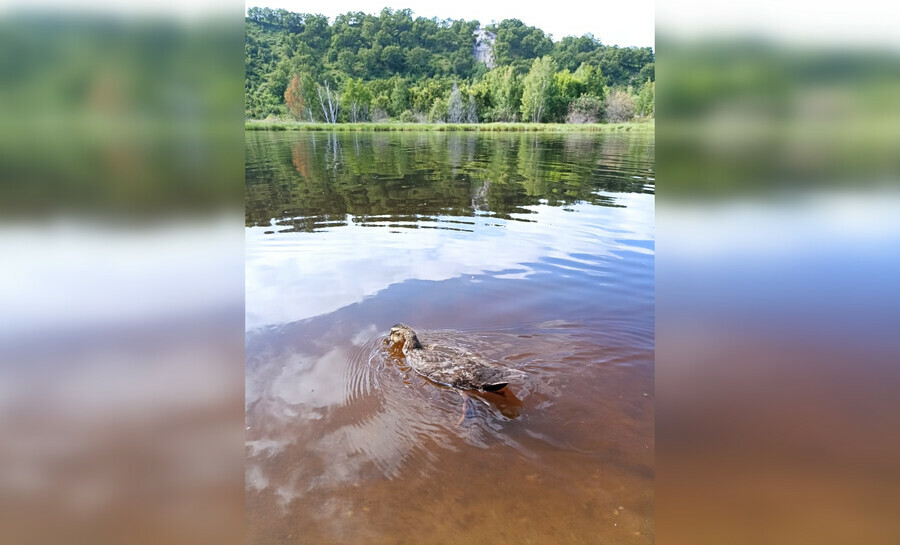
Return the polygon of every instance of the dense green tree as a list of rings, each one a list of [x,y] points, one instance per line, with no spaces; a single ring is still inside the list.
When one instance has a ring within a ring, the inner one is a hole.
[[[406,51],[405,65],[408,71],[415,75],[426,75],[429,73],[430,63],[432,56],[431,52],[427,49],[420,46],[416,46]]]
[[[484,89],[485,98],[483,109],[486,121],[500,121],[507,122],[516,120],[521,105],[522,93],[521,79],[517,75],[511,66],[496,68],[485,75],[481,83]],[[480,93],[476,91],[476,99]]]
[[[388,95],[384,94],[373,95],[371,103],[371,119],[374,121],[382,121],[389,118],[390,102]]]
[[[478,123],[478,117],[477,104],[473,94],[469,92],[468,99],[466,109],[466,114],[465,123]]]
[[[372,94],[369,88],[360,80],[349,79],[344,85],[341,95],[341,107],[346,116],[347,120],[354,123],[369,120],[369,110],[372,99]]]
[[[331,28],[327,18],[321,15],[306,15],[304,19],[305,26],[300,36],[302,42],[309,46],[316,54],[323,55],[327,50],[331,42]]]
[[[602,101],[606,94],[607,82],[600,69],[592,65],[583,62],[574,73],[575,77],[584,82],[584,93],[596,97]]]
[[[389,45],[384,47],[381,53],[381,60],[385,67],[388,73],[399,73],[403,71],[405,66],[405,55],[403,49],[396,45]]]
[[[603,102],[593,95],[584,94],[570,103],[566,119],[566,123],[596,123],[600,121],[602,117]]]
[[[336,17],[333,27],[330,51],[335,58],[339,52],[344,51],[355,53],[362,47],[366,45],[363,39],[362,30],[362,21],[366,16],[362,13],[347,13]]]
[[[625,86],[637,83],[641,83],[647,79],[639,76],[641,70],[646,64],[655,62],[651,48],[621,48],[614,46],[598,49],[592,55],[592,63],[599,67],[611,86]]]
[[[266,78],[268,86],[269,92],[278,97],[282,97],[294,71],[293,62],[289,58],[284,58],[275,65],[274,69],[269,72]]]
[[[544,120],[564,120],[571,102],[585,93],[604,101],[606,88],[616,89],[631,86],[642,91],[646,80],[655,81],[653,51],[649,48],[622,48],[604,45],[592,36],[566,37],[555,43],[541,30],[510,18],[490,27],[498,35],[494,47],[496,67],[490,70],[473,56],[475,21],[414,17],[411,11],[385,9],[377,14],[350,12],[337,16],[332,24],[322,15],[295,13],[279,9],[249,8],[245,21],[245,115],[250,118],[292,115],[285,101],[285,93],[294,73],[299,74],[306,111],[299,114],[303,120],[332,118],[329,109],[321,106],[317,90],[327,82],[331,95],[361,83],[372,94],[367,106],[369,117],[400,116],[409,110],[407,117],[422,118],[432,113],[437,99],[443,99],[448,107],[452,82],[457,81],[466,119],[470,119],[471,101],[481,121],[513,121],[523,113],[523,80],[536,59],[549,55],[557,67],[550,90],[558,89],[560,94],[548,96],[540,116]],[[347,96],[343,102],[341,119],[353,118]]]
[[[590,33],[580,37],[567,36],[563,38],[553,46],[552,57],[559,65],[560,69],[574,71],[581,65],[589,60],[592,53],[601,46],[600,42],[594,38]]]
[[[350,50],[343,50],[339,52],[335,66],[337,70],[352,77],[363,75],[362,74],[365,67],[365,59],[360,58],[360,56]]]
[[[287,11],[283,9],[276,9],[256,7],[250,7],[247,13],[247,19],[254,22],[263,27],[274,28],[272,27],[283,28],[292,32],[300,32],[303,28],[304,15]]]
[[[648,79],[655,82],[655,62],[648,62],[642,66],[637,76],[640,81],[647,81]]]
[[[278,101],[276,96],[270,92],[267,82],[264,82],[255,89],[252,92],[246,99],[248,106],[257,118],[265,118],[280,115],[283,111],[284,105]]]
[[[402,78],[396,76],[391,80],[393,81],[390,96],[390,114],[396,116],[409,109],[409,92],[408,83]]]
[[[443,98],[438,98],[433,101],[431,109],[428,114],[428,121],[439,123],[446,121],[448,113],[448,100]]]
[[[641,88],[634,102],[637,115],[644,116],[655,116],[655,82],[648,79]]]
[[[549,119],[553,121],[560,122],[564,120],[568,111],[569,104],[579,97],[586,93],[586,82],[581,78],[569,72],[568,68],[554,74],[554,81],[556,92],[549,100],[547,106],[547,114]]]
[[[448,90],[446,85],[440,80],[436,79],[429,79],[423,80],[417,85],[410,89],[410,102],[413,110],[422,113],[430,113],[432,106],[439,98],[445,100],[444,109],[446,111],[446,100],[444,97]]]
[[[528,26],[518,19],[506,19],[490,29],[497,33],[493,48],[495,62],[502,65],[511,64],[522,69],[531,64],[531,59],[549,54],[553,48],[552,42],[543,31],[537,28]]]
[[[552,106],[557,99],[558,92],[555,75],[556,69],[556,64],[548,55],[533,61],[531,69],[523,81],[523,92],[521,110],[523,119],[533,122],[543,122],[548,116],[548,106]]]
[[[314,122],[317,117],[315,103],[316,100],[317,86],[313,79],[307,75],[304,74],[300,76],[301,86],[301,92],[304,98],[305,108],[305,118],[308,118],[308,122]]]

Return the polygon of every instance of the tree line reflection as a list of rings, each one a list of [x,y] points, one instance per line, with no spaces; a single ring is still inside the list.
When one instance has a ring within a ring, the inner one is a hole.
[[[490,134],[432,132],[414,133],[268,133],[260,131],[247,133],[245,214],[247,226],[279,225],[278,230],[309,231],[346,223],[348,214],[357,222],[415,223],[418,218],[440,216],[473,216],[487,213],[503,219],[524,219],[512,216],[531,213],[527,206],[541,204],[564,207],[581,202],[604,206],[617,206],[614,192],[655,192],[654,172],[644,165],[653,164],[654,144],[652,135],[630,135],[494,133]]]

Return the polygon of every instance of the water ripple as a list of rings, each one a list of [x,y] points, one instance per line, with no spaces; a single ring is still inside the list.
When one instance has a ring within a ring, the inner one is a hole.
[[[491,535],[496,542],[518,542],[563,520],[573,542],[646,543],[652,536],[653,488],[653,348],[654,178],[652,137],[587,135],[313,134],[248,134],[246,261],[246,484],[249,528],[274,540],[295,541],[300,527],[310,542],[397,542],[425,531],[438,542],[466,528],[469,536]],[[522,373],[508,388],[508,395],[472,395],[465,404],[457,391],[431,383],[412,370],[382,342],[390,326],[399,321],[412,325],[424,341],[459,346]],[[504,534],[496,532],[495,513],[507,523]],[[547,542],[566,538],[543,534]]]

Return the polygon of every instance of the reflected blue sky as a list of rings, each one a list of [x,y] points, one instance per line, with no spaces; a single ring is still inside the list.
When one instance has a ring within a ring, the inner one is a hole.
[[[567,209],[542,205],[528,207],[534,214],[517,215],[530,221],[513,221],[485,216],[455,218],[446,216],[419,223],[416,229],[362,226],[348,218],[347,225],[325,229],[314,233],[298,232],[266,234],[266,227],[251,227],[246,229],[246,330],[292,322],[330,312],[375,294],[393,284],[412,279],[435,281],[490,273],[511,278],[524,278],[534,273],[533,264],[548,260],[578,260],[577,255],[587,255],[592,259],[616,260],[621,252],[653,254],[653,196],[639,193],[609,195],[622,207],[601,207],[582,204]],[[455,228],[470,227],[473,232],[443,229],[446,225]],[[576,270],[583,269],[583,264],[574,263]]]

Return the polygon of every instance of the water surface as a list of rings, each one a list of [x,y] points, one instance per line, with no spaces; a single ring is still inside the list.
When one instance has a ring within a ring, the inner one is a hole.
[[[246,267],[246,487],[247,541],[251,543],[453,543],[470,540],[498,543],[649,543],[653,541],[653,376],[654,152],[652,135],[543,134],[247,132]],[[474,397],[464,404],[458,392],[434,385],[412,372],[382,341],[391,325],[402,321],[414,327],[423,341],[459,345],[521,372],[505,394]]]

